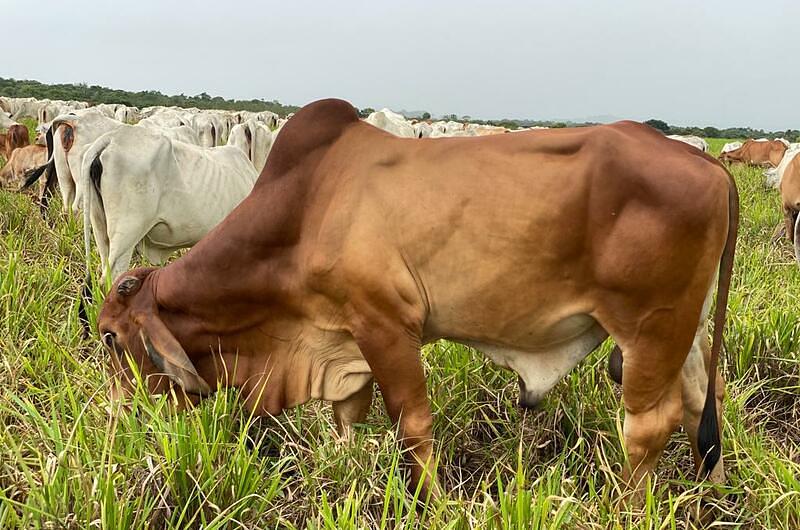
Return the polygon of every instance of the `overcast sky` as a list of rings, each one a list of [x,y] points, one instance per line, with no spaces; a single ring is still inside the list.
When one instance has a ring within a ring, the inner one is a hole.
[[[55,82],[83,82],[130,90],[154,89],[168,94],[205,92],[230,98],[262,98],[300,105],[322,97],[341,97],[360,107],[427,110],[436,115],[453,113],[483,118],[584,119],[602,115],[643,120],[654,117],[679,125],[750,126],[776,130],[800,127],[800,106],[794,104],[800,73],[796,63],[800,54],[800,2],[795,0],[721,1],[562,0],[547,2],[446,0],[362,1],[190,1],[140,0],[136,2],[72,0],[65,2],[3,1],[4,52],[0,65],[0,76]]]

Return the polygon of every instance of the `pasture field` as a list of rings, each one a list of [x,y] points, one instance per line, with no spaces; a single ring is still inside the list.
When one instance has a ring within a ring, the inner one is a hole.
[[[366,424],[356,427],[354,440],[346,445],[335,440],[329,404],[316,402],[268,419],[251,418],[236,402],[236,391],[221,392],[185,414],[168,413],[166,399],[137,394],[128,413],[112,418],[106,410],[106,357],[96,338],[81,341],[76,299],[85,273],[81,221],[62,213],[57,199],[45,220],[27,195],[0,191],[0,528],[107,529],[372,528],[641,528],[658,529],[693,528],[700,494],[710,487],[696,484],[688,442],[682,431],[674,434],[662,459],[657,478],[642,510],[632,512],[622,501],[618,475],[622,459],[620,391],[605,374],[609,343],[581,363],[547,398],[541,411],[527,412],[516,408],[516,376],[493,366],[470,348],[441,341],[423,350],[434,413],[440,477],[447,496],[417,508],[407,489],[394,433],[378,396]],[[723,528],[796,529],[800,527],[800,275],[788,242],[771,243],[772,230],[781,218],[777,192],[763,189],[761,170],[738,167],[733,170],[740,189],[742,218],[722,361],[728,392],[724,414],[723,452],[730,481],[705,498]],[[724,140],[711,142],[717,152]]]

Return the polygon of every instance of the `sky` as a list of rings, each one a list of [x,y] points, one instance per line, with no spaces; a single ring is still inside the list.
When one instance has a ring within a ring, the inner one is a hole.
[[[605,117],[640,119],[658,118],[677,125],[748,126],[770,130],[800,129],[800,109],[792,95],[800,83],[798,23],[800,4],[797,0],[724,1],[560,0],[548,2],[448,0],[360,1],[271,1],[140,0],[136,2],[72,0],[68,2],[3,0],[4,53],[0,66],[0,77],[56,82],[82,82],[129,90],[158,90],[166,94],[208,94],[240,99],[261,98],[300,105],[325,97],[341,97],[360,107],[418,110],[478,118],[587,119]]]

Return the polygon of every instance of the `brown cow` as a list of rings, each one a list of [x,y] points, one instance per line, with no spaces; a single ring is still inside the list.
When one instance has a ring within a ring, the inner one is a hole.
[[[766,140],[762,141],[748,140],[741,146],[737,149],[723,153],[719,157],[720,160],[733,163],[742,163],[760,166],[766,166],[777,167],[787,149],[787,145],[783,142],[779,140]]]
[[[800,156],[795,156],[786,169],[781,180],[780,187],[785,224],[785,232],[788,238],[794,244],[795,255],[798,265],[800,265]]]
[[[409,450],[412,478],[435,492],[431,415],[419,346],[443,338],[471,345],[520,375],[520,405],[531,406],[610,334],[624,352],[624,436],[629,459],[626,475],[630,486],[641,488],[643,478],[654,469],[669,435],[683,422],[692,444],[696,465],[720,482],[723,478],[718,417],[724,388],[717,370],[738,222],[738,194],[729,173],[714,159],[687,144],[668,140],[649,127],[634,123],[465,138],[402,139],[363,123],[348,102],[325,99],[302,108],[284,127],[251,194],[187,254],[164,268],[138,268],[117,278],[102,307],[97,326],[121,385],[111,392],[115,400],[130,392],[132,372],[123,350],[129,353],[153,393],[175,389],[180,407],[224,386],[241,387],[246,406],[258,414],[275,414],[313,398],[331,401],[340,434],[364,418],[372,398],[372,378],[378,383],[387,410]],[[713,347],[709,348],[706,322],[719,269]]]
[[[34,144],[22,147],[14,150],[5,166],[0,171],[0,186],[18,189],[21,185],[23,181],[23,177],[25,172],[45,164],[47,159],[47,147]]]
[[[5,156],[8,160],[15,149],[31,144],[30,141],[28,130],[24,125],[14,124],[9,127],[5,137],[4,150]]]

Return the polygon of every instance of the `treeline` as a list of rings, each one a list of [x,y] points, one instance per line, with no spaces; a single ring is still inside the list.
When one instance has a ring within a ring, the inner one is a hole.
[[[283,116],[298,110],[297,106],[283,104],[276,100],[255,99],[247,100],[231,100],[205,93],[189,96],[183,94],[170,96],[152,90],[133,92],[82,83],[78,84],[46,84],[32,80],[20,80],[0,77],[0,95],[12,97],[33,97],[39,99],[78,100],[92,104],[107,103],[115,103],[142,108],[149,106],[164,106],[193,107],[204,109],[245,110],[257,112],[267,110]],[[742,127],[720,129],[713,127],[683,127],[671,125],[659,119],[649,119],[645,123],[667,134],[692,135],[715,138],[785,138],[792,142],[800,142],[800,130],[772,131]],[[454,114],[441,116],[445,120],[462,121],[501,126],[511,129],[522,127],[541,126],[555,128],[594,125],[590,123],[572,123],[518,119],[479,120],[466,116],[459,117]],[[361,109],[360,114],[365,118],[374,108]],[[423,120],[431,117],[430,113],[424,111]]]
[[[780,138],[784,138],[791,142],[796,142],[800,141],[800,130],[773,131],[773,132],[745,127],[737,127],[721,129],[713,127],[685,127],[673,126],[661,120],[655,119],[651,119],[643,122],[667,134],[692,135],[709,138],[767,138],[771,139]]]
[[[204,109],[243,110],[257,112],[266,110],[274,112],[282,116],[298,110],[297,106],[285,105],[275,100],[269,101],[263,99],[241,100],[231,100],[216,96],[211,96],[205,92],[190,97],[184,94],[169,96],[157,91],[147,91],[133,92],[86,84],[46,84],[31,80],[20,80],[0,78],[0,95],[11,97],[33,97],[37,99],[48,99],[84,101],[94,105],[99,103],[120,104],[142,108],[149,106],[164,106],[193,107]]]

